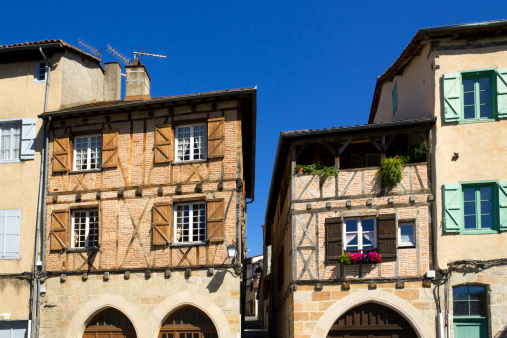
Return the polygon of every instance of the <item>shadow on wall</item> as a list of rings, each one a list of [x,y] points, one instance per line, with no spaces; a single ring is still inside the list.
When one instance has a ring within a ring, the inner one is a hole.
[[[225,271],[218,271],[216,272],[206,288],[208,289],[210,293],[216,293],[223,283],[227,270],[223,270]]]
[[[505,331],[500,331],[493,337],[496,338],[507,338],[507,331],[503,330]]]

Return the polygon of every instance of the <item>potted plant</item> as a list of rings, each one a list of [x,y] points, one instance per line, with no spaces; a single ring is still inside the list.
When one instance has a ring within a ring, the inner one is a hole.
[[[408,163],[410,157],[406,156],[395,155],[397,156],[385,158],[381,165],[379,169],[378,175],[381,183],[383,187],[392,187],[401,181],[402,177],[403,168],[403,164]]]
[[[339,256],[340,262],[345,265],[356,264],[373,264],[382,262],[381,255],[376,252],[368,252],[364,253],[356,252],[350,252]]]

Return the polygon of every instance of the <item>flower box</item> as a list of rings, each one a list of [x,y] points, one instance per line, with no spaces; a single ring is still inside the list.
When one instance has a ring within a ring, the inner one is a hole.
[[[344,254],[340,256],[340,261],[341,263],[346,265],[353,264],[371,264],[380,263],[382,262],[381,257],[381,255],[376,252],[367,252],[363,253],[357,252],[350,252]]]

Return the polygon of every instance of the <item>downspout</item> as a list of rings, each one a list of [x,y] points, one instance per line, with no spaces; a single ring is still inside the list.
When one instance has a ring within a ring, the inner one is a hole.
[[[32,329],[30,333],[30,337],[39,337],[39,326],[40,322],[39,318],[40,310],[40,276],[44,273],[45,249],[45,220],[46,210],[45,205],[46,195],[47,157],[47,152],[49,129],[51,122],[51,116],[47,122],[43,119],[43,142],[41,150],[41,166],[39,182],[39,196],[36,226],[34,261],[34,268],[32,298]],[[49,91],[50,75],[50,65],[49,61],[43,52],[42,47],[38,47],[40,52],[47,65],[47,74],[45,91],[44,112],[47,111]],[[37,263],[39,256],[39,239],[41,243],[40,255],[42,264],[39,272]]]

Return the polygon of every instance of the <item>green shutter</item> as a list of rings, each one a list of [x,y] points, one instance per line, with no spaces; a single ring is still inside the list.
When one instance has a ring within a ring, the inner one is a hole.
[[[500,182],[499,185],[498,201],[499,203],[499,229],[503,231],[507,231],[507,182]]]
[[[497,102],[497,114],[498,118],[507,118],[507,68],[501,68],[497,70],[496,76]]]
[[[443,203],[444,207],[443,214],[444,231],[449,232],[459,232],[461,227],[461,221],[463,218],[462,211],[462,198],[461,185],[457,184],[447,184],[442,187],[443,195]]]
[[[448,73],[443,75],[442,86],[443,84],[443,96],[444,122],[451,122],[460,120],[461,112],[461,92],[462,80],[461,73],[457,72],[458,73]]]

